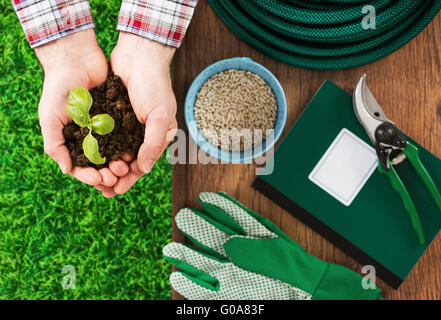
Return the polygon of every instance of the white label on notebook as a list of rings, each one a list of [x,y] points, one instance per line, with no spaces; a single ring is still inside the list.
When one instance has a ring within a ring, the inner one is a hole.
[[[344,127],[322,157],[309,176],[309,179],[345,205],[349,206],[355,198],[377,167],[378,160],[375,149],[356,136]]]

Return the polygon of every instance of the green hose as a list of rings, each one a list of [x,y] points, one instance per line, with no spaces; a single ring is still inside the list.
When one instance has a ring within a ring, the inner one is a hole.
[[[391,53],[403,46],[419,33],[434,17],[441,8],[441,0],[379,0],[375,1],[355,0],[209,0],[210,5],[223,22],[240,38],[258,50],[276,59],[288,64],[313,69],[332,70],[349,68],[370,63]],[[363,8],[367,5],[374,5],[376,12],[376,29],[363,29],[362,20],[368,14],[363,12]]]

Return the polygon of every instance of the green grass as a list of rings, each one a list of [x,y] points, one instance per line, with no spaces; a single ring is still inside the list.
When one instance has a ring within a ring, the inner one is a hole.
[[[171,289],[167,280],[172,267],[162,259],[161,250],[171,237],[171,167],[163,156],[151,173],[140,180],[127,194],[107,200],[96,190],[62,174],[57,165],[44,154],[42,139],[38,122],[37,107],[42,85],[43,73],[34,52],[29,46],[10,2],[3,0],[0,4],[0,28],[2,35],[0,39],[0,236],[0,299],[167,299],[171,297]],[[118,35],[115,29],[120,4],[119,0],[92,1],[98,40],[106,55],[110,54]],[[61,283],[64,276],[61,271],[64,265],[74,265],[77,273],[75,290],[63,290]]]

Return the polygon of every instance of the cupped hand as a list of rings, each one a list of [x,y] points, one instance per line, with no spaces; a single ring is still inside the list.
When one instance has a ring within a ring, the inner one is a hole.
[[[108,168],[97,170],[91,167],[73,167],[69,151],[65,144],[63,128],[71,120],[65,108],[70,90],[79,86],[89,89],[103,83],[106,79],[108,71],[108,64],[104,55],[98,44],[93,30],[86,30],[56,40],[36,48],[35,51],[43,67],[45,76],[42,93],[38,108],[40,124],[44,142],[44,150],[51,158],[57,162],[63,173],[68,174],[89,185],[102,185],[110,187],[117,183],[118,177],[116,173],[123,175],[128,172],[128,165],[123,161],[113,162],[110,167],[114,170]]]
[[[177,129],[176,114],[176,100],[172,89],[170,75],[170,63],[176,49],[129,33],[120,32],[118,42],[111,55],[110,61],[113,72],[120,77],[128,92],[132,107],[139,121],[145,125],[145,132],[144,141],[140,148],[136,159],[126,154],[121,161],[125,161],[129,167],[128,173],[122,177],[111,187],[100,185],[96,188],[102,191],[104,196],[109,197],[124,193],[130,189],[136,181],[151,170],[154,164],[158,160],[168,144],[174,138]],[[113,173],[118,174],[113,167],[109,166]]]

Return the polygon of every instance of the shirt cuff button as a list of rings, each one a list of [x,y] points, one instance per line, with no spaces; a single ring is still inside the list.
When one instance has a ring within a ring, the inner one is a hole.
[[[60,11],[62,19],[63,19],[63,26],[67,29],[71,28],[72,23],[70,18],[69,17],[69,10],[67,8],[63,7]]]

